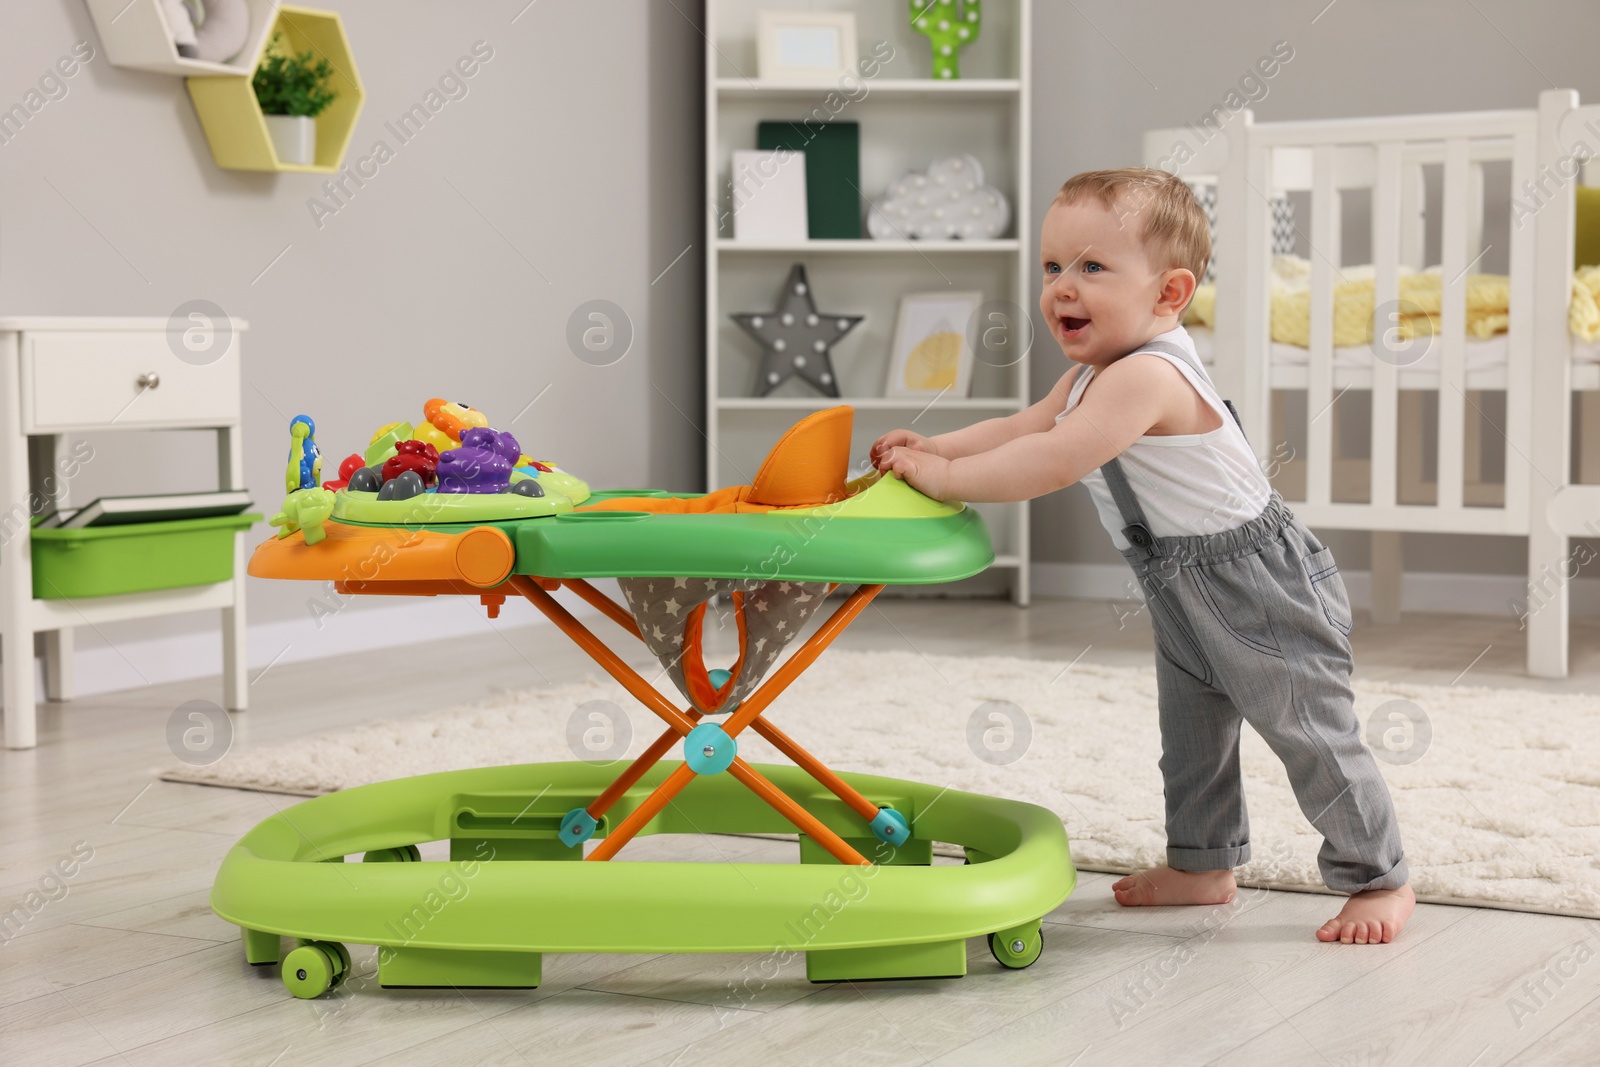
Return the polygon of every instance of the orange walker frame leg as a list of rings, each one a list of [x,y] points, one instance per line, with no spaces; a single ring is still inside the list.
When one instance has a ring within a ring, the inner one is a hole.
[[[748,725],[870,823],[880,813],[877,807],[761,715],[774,699],[799,677],[885,587],[881,584],[860,586],[778,670],[732,712],[722,729],[732,739]],[[525,576],[512,576],[506,583],[542,612],[638,700],[670,727],[584,810],[596,820],[700,722],[701,714],[676,708],[548,593],[544,582]],[[859,852],[736,755],[727,769],[730,774],[776,810],[840,862],[849,865],[870,865]],[[686,762],[598,844],[586,859],[600,862],[611,858],[698,775]],[[585,581],[566,581],[573,591],[637,637],[637,625],[622,607]]]

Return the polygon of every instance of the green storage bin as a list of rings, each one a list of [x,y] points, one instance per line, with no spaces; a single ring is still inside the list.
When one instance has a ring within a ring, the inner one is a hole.
[[[71,529],[57,528],[32,530],[33,593],[37,599],[63,599],[101,596],[224,582],[233,578],[234,535],[263,519],[260,513]]]

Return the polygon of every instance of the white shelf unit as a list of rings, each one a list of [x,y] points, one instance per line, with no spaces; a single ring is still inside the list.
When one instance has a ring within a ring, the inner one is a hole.
[[[1021,81],[1009,78],[961,79],[950,81],[934,81],[930,79],[877,77],[868,82],[870,93],[947,101],[955,99],[1015,95],[1021,89]],[[811,100],[819,95],[819,86],[811,83],[763,82],[755,77],[715,78],[715,92],[725,99],[740,97],[757,97],[770,100],[786,96]],[[824,91],[833,88],[825,85]]]
[[[179,56],[160,0],[85,0],[108,61],[115,66],[181,76],[250,76],[264,37],[274,23],[279,0],[246,0],[251,24],[243,46],[226,64]]]
[[[717,242],[717,251],[730,254],[769,252],[798,253],[824,252],[854,255],[873,255],[880,254],[903,255],[962,254],[968,255],[999,252],[1014,253],[1020,248],[1016,239],[928,241],[821,239],[798,242],[774,243],[736,240],[721,237]]]
[[[976,361],[969,397],[893,398],[882,396],[900,295],[911,292],[980,290],[987,300],[1007,299],[1026,314],[1036,301],[1036,273],[1025,228],[1030,201],[1030,0],[987,0],[979,39],[961,51],[961,80],[933,81],[928,39],[913,31],[907,4],[813,0],[807,10],[855,12],[860,58],[882,55],[880,41],[894,49],[875,77],[861,76],[846,86],[763,82],[758,78],[756,14],[771,0],[709,0],[706,7],[707,249],[707,488],[750,482],[763,456],[793,422],[807,413],[845,402],[857,409],[851,457],[860,470],[872,441],[891,428],[908,427],[929,436],[1020,410],[1028,405],[1028,358],[1003,368]],[[1006,237],[981,241],[815,240],[783,244],[733,241],[730,173],[733,150],[756,147],[758,122],[811,118],[859,124],[863,234],[867,209],[898,176],[953,152],[969,152],[981,160],[987,180],[1010,199],[1013,221]],[[768,397],[753,397],[760,348],[730,319],[731,314],[772,308],[793,262],[805,263],[818,309],[866,317],[832,352],[842,398],[817,395],[797,379],[786,381]],[[986,520],[1011,599],[1024,606],[1029,600],[1028,502],[973,505]]]

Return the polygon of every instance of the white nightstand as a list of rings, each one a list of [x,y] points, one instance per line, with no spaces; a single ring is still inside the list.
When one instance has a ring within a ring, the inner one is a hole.
[[[65,433],[136,429],[213,429],[217,433],[219,489],[244,488],[240,432],[241,408],[240,338],[248,323],[234,318],[223,336],[199,334],[170,342],[166,318],[0,317],[0,604],[0,649],[7,748],[31,748],[37,743],[33,664],[35,633],[44,634],[45,694],[52,701],[72,697],[72,627],[211,608],[222,610],[224,706],[233,711],[246,708],[245,533],[235,534],[233,579],[216,584],[80,599],[35,599],[28,527],[42,497],[66,503],[57,457]]]

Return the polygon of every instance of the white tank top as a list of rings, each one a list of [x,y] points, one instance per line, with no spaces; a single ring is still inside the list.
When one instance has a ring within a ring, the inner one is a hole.
[[[1177,345],[1193,357],[1193,364],[1164,352],[1148,352],[1171,362],[1221,419],[1222,426],[1202,434],[1141,436],[1117,457],[1155,538],[1216,533],[1239,526],[1258,516],[1270,498],[1271,487],[1244,435],[1201,366],[1189,334],[1181,326],[1154,339]],[[1119,550],[1131,547],[1120,531],[1126,525],[1102,473],[1097,469],[1080,479],[1089,489],[1102,523]],[[1074,409],[1097,368],[1088,367],[1079,372],[1058,422]]]

